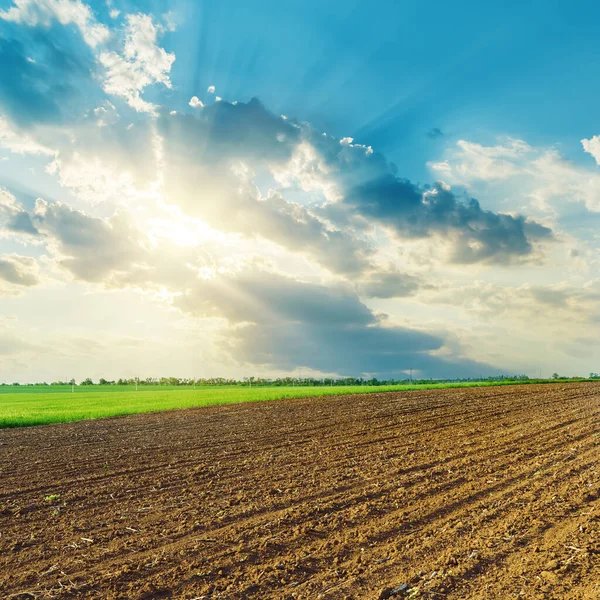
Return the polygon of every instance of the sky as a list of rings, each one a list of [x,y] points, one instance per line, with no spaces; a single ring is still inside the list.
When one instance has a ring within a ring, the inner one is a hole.
[[[273,0],[0,0],[0,382],[132,377],[336,376],[453,378],[522,373],[532,376],[583,375],[600,371],[598,328],[600,321],[600,123],[598,110],[600,47],[595,26],[600,10],[593,2],[482,2],[360,1]]]

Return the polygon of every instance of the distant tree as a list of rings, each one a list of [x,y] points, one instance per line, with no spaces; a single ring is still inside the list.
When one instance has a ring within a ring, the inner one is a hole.
[[[559,374],[556,372],[552,374],[552,379],[559,379],[561,378]]]
[[[95,385],[92,379],[88,377],[81,382],[80,385],[85,386]]]

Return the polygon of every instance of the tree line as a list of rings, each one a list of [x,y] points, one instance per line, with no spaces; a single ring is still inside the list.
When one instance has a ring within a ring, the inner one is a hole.
[[[90,378],[86,378],[78,383],[73,379],[66,381],[43,382],[32,384],[22,384],[16,383],[10,384],[2,383],[1,386],[11,385],[16,386],[103,386],[176,387],[183,386],[190,387],[194,386],[205,387],[215,386],[264,387],[290,387],[343,386],[379,386],[442,383],[488,382],[505,381],[536,381],[524,374],[514,374],[475,378],[429,379],[417,378],[386,379],[355,377],[321,378],[305,377],[290,377],[268,378],[250,376],[241,379],[217,377],[207,378],[179,378],[175,377],[121,378],[114,380],[100,378],[97,382]],[[554,373],[552,379],[582,379],[564,377]],[[591,373],[590,379],[600,378],[599,374]]]

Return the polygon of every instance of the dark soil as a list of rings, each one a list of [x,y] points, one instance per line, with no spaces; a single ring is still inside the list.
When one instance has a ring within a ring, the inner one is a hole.
[[[587,383],[420,391],[244,404],[0,431],[0,598],[205,599],[355,599],[402,598],[461,599],[469,598],[600,599],[600,385]]]

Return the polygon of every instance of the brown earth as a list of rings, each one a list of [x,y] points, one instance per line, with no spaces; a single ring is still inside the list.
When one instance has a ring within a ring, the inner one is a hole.
[[[142,415],[0,432],[0,598],[207,599],[347,599],[408,598],[457,599],[473,598],[600,599],[600,385],[588,383],[391,393],[249,404]]]

